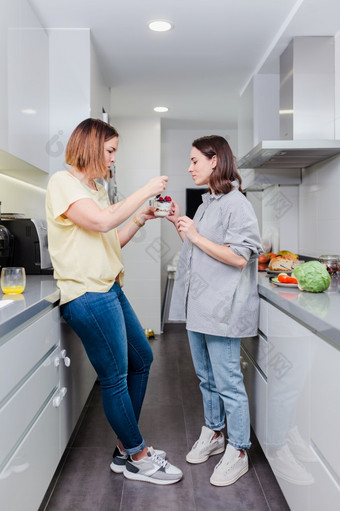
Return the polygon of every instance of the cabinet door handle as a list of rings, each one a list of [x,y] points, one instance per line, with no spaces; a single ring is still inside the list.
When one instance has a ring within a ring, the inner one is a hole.
[[[53,406],[53,407],[58,408],[60,405],[62,401],[62,397],[58,394],[58,395],[54,397],[52,402]]]
[[[241,362],[241,368],[244,370],[246,370],[248,366],[248,362],[247,362],[243,360]]]
[[[67,392],[67,388],[66,387],[62,387],[59,391],[58,393],[53,399],[52,403],[53,407],[57,408],[60,407],[61,403],[62,403],[63,399]]]
[[[241,355],[240,357],[240,363],[241,369],[246,370],[248,366],[248,361],[247,363]]]
[[[64,348],[62,351],[61,349],[61,356],[64,361],[64,365],[67,367],[69,367],[71,364],[71,359],[67,356],[67,352]]]

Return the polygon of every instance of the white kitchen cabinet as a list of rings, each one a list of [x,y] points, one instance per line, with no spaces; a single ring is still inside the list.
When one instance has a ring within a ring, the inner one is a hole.
[[[289,505],[292,511],[300,511],[304,509],[311,511],[319,511],[324,505],[327,494],[327,511],[339,510],[340,500],[340,463],[338,457],[340,449],[340,438],[338,433],[340,425],[340,413],[337,406],[340,383],[340,349],[330,344],[303,325],[275,306],[261,298],[259,326],[259,337],[255,339],[246,339],[242,341],[242,355],[241,364],[250,404],[251,423]]]
[[[37,167],[45,172],[49,172],[49,156],[46,151],[46,145],[49,139],[49,49],[47,32],[43,29],[36,15],[27,0],[11,0],[2,10],[0,21],[0,61],[3,78],[0,87],[0,107],[2,114],[0,120],[0,149],[18,158],[18,166],[21,160],[27,162],[35,168]]]
[[[9,153],[48,173],[49,169],[49,155],[46,148],[49,140],[49,57],[48,35],[45,30],[41,28],[16,28],[8,30],[8,149]]]
[[[96,378],[95,372],[90,364],[80,341],[70,328],[61,321],[59,307],[49,308],[29,320],[10,336],[0,339],[0,508],[9,511],[36,511],[45,494]]]
[[[252,427],[260,443],[265,450],[265,443],[267,432],[267,384],[266,377],[260,369],[255,358],[252,357],[242,342],[241,355],[241,366],[244,378],[244,381],[249,401],[250,418]],[[253,338],[248,340],[253,343]]]
[[[96,374],[92,366],[89,361],[80,339],[63,319],[61,319],[60,367],[60,389],[67,389],[60,410],[60,448],[62,453],[66,446],[74,429],[96,379]]]

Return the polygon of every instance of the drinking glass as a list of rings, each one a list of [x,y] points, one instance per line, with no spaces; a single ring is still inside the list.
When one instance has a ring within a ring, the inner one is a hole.
[[[23,292],[25,288],[26,282],[26,276],[24,267],[3,267],[1,271],[1,288],[4,294],[19,294]]]

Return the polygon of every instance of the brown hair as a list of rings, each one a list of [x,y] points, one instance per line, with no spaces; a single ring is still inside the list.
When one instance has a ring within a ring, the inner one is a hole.
[[[88,172],[91,178],[107,178],[107,168],[105,164],[103,147],[105,142],[111,138],[119,136],[117,130],[109,124],[97,119],[88,118],[80,123],[73,131],[69,139],[66,149],[65,156],[65,160],[67,164],[75,167],[80,171],[85,173]]]
[[[204,136],[193,141],[192,146],[197,149],[209,159],[216,155],[217,162],[215,168],[212,172],[209,179],[209,186],[212,191],[217,194],[227,194],[233,189],[232,181],[237,180],[238,182],[238,189],[242,192],[241,183],[242,185],[242,180],[236,168],[235,159],[227,140],[221,136],[215,135],[211,135],[207,136]]]

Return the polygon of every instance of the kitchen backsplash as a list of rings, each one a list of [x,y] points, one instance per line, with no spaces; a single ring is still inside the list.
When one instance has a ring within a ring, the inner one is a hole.
[[[34,218],[45,218],[45,189],[18,180],[0,173],[0,193],[1,209],[3,213],[10,212],[23,213],[29,217]]]

